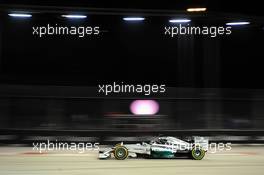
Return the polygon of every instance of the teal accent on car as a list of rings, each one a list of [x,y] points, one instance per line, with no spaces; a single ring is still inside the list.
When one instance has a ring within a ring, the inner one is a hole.
[[[154,158],[173,158],[174,156],[174,154],[170,151],[151,151],[151,156]]]

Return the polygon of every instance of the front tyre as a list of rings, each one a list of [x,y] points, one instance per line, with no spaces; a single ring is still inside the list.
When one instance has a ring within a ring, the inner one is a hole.
[[[203,148],[198,147],[194,147],[191,152],[191,155],[192,159],[196,160],[200,160],[204,158],[205,154],[205,150],[201,149]]]
[[[114,152],[114,157],[118,160],[123,160],[127,158],[128,156],[128,151],[126,147],[119,145],[115,147]]]

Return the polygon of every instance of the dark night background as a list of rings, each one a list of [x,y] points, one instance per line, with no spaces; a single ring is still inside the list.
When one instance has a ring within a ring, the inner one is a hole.
[[[98,1],[8,1],[0,3],[0,52],[0,111],[1,115],[0,128],[2,133],[17,134],[15,129],[25,129],[29,131],[24,134],[37,134],[43,129],[51,132],[71,129],[76,131],[84,130],[89,136],[89,131],[102,130],[119,132],[126,131],[143,131],[156,134],[169,130],[175,134],[186,134],[177,130],[188,132],[194,129],[211,130],[218,134],[218,130],[225,129],[230,130],[225,134],[234,134],[232,129],[238,130],[236,134],[245,134],[245,130],[255,130],[251,135],[262,134],[264,128],[263,111],[264,100],[263,67],[264,14],[259,1],[250,2],[225,1],[172,1],[166,0],[161,2],[133,1],[120,2]],[[160,103],[160,110],[157,116],[144,116],[137,118],[130,114],[129,105],[133,99],[146,98],[145,96],[127,94],[110,97],[97,96],[96,85],[104,83],[112,83],[113,81],[137,84],[166,84],[168,91],[165,95],[152,97]],[[181,36],[170,38],[164,35],[164,26],[169,25],[168,20],[175,17],[184,17],[192,19],[191,25],[224,26],[226,22],[235,21],[250,21],[250,25],[233,27],[231,35],[212,38],[208,36]],[[41,38],[32,35],[32,26],[45,26],[49,24],[56,24],[64,26],[99,26],[105,31],[100,35],[81,38],[74,36],[45,36]],[[11,18],[6,14],[18,11],[33,11],[33,17],[29,19],[17,19]],[[61,18],[60,14],[66,14],[76,12],[87,15],[87,19],[81,20],[69,20]],[[123,16],[144,16],[146,20],[139,23],[129,23],[122,20]],[[184,10],[190,7],[207,7],[208,11],[203,13],[188,13]],[[119,118],[109,118],[107,114],[118,114]],[[121,117],[128,114],[130,117]]]
[[[11,12],[20,4],[6,6],[1,14],[2,38],[1,83],[16,84],[51,85],[76,85],[95,86],[99,83],[104,82],[122,81],[130,83],[164,83],[168,86],[177,87],[212,88],[251,88],[256,89],[263,88],[263,84],[259,77],[263,74],[262,63],[263,54],[261,41],[263,40],[263,18],[258,10],[251,13],[250,6],[244,6],[242,2],[234,12],[232,7],[237,7],[230,2],[225,6],[225,1],[218,1],[211,4],[207,1],[194,1],[197,3],[189,3],[185,0],[180,3],[175,3],[175,13],[165,13],[168,8],[173,9],[173,3],[165,1],[161,4],[153,3],[148,6],[143,3],[128,1],[128,3],[95,3],[95,1],[88,1],[78,8],[79,3],[60,3],[41,1],[34,3],[25,0],[24,4],[39,5],[47,4],[33,8],[37,13],[29,20],[12,19],[6,15],[7,6]],[[215,38],[196,36],[185,36],[170,38],[164,35],[164,26],[168,25],[168,19],[182,15],[192,18],[192,25],[224,26],[226,22],[234,20],[250,20],[252,25],[244,27],[234,27],[232,36],[220,36]],[[80,38],[73,36],[52,36],[40,38],[32,35],[32,26],[39,26],[48,24],[95,26],[99,26],[105,31],[99,36]],[[69,11],[80,11],[85,14],[85,7],[96,7],[105,8],[93,15],[94,11],[84,20],[69,20],[58,17]],[[135,8],[139,9],[143,8],[142,15],[134,9],[130,13],[145,16],[147,20],[141,23],[131,24],[123,21],[121,17],[128,16],[128,9]],[[192,4],[203,4],[209,9],[205,14],[201,15],[183,12],[188,7],[193,7]],[[127,7],[120,10],[126,11],[118,15],[109,11],[109,7],[114,8]],[[154,12],[159,5],[164,12]],[[64,9],[60,4],[71,5]],[[153,8],[154,13],[147,11]]]

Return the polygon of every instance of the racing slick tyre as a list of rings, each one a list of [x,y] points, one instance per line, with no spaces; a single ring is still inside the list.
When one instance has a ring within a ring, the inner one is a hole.
[[[126,147],[119,145],[120,146],[116,146],[114,150],[114,157],[118,160],[123,160],[127,158],[128,156],[128,151]]]
[[[203,159],[203,158],[205,155],[205,150],[201,149],[203,148],[198,147],[194,147],[191,152],[191,158],[195,160],[199,160]]]

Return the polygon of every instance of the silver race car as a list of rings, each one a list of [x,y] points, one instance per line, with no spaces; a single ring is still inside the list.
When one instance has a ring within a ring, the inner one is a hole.
[[[174,137],[166,136],[168,137],[159,137],[152,140],[148,143],[144,142],[140,144],[125,144],[122,142],[118,144],[113,147],[104,149],[105,150],[99,150],[99,159],[104,159],[111,158],[111,154],[118,160],[123,160],[129,157],[133,157],[134,158],[138,157],[147,158],[175,158],[183,156],[186,156],[195,160],[199,160],[203,159],[208,149],[208,139],[201,137],[194,137],[194,142],[187,142]]]

